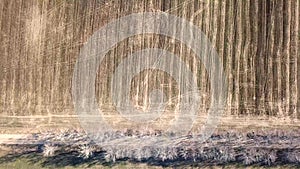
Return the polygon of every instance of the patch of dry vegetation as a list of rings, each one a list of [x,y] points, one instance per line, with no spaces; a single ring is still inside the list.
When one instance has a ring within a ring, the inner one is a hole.
[[[237,164],[245,166],[260,165],[266,166],[287,165],[300,165],[300,134],[298,130],[293,130],[288,132],[285,130],[254,130],[250,132],[228,131],[222,131],[214,133],[208,140],[203,143],[198,141],[201,135],[189,135],[182,137],[175,137],[174,133],[164,133],[161,131],[137,131],[128,129],[123,131],[117,131],[114,133],[105,133],[101,143],[96,144],[86,136],[86,134],[75,131],[64,131],[60,133],[38,133],[21,140],[24,144],[20,144],[2,145],[15,149],[15,154],[8,155],[2,157],[3,159],[17,157],[28,154],[34,154],[50,160],[69,158],[79,161],[88,162],[117,163],[123,161],[128,161],[136,163],[143,163],[160,166],[205,165],[220,165]],[[168,135],[169,140],[164,142],[158,142],[163,135]],[[26,144],[26,140],[32,144]],[[62,161],[56,161],[57,164]]]

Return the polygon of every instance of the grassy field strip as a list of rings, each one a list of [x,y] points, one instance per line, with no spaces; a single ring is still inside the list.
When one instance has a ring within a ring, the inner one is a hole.
[[[31,135],[27,134],[0,134],[0,144],[15,144],[19,141],[16,141],[22,139],[29,137]]]

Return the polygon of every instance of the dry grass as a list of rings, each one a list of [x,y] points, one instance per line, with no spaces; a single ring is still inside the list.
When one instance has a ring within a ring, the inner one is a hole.
[[[300,164],[300,135],[299,130],[279,130],[267,129],[263,130],[243,131],[234,130],[226,131],[220,131],[213,134],[205,143],[199,142],[200,135],[177,137],[169,134],[168,141],[163,137],[166,133],[159,131],[154,132],[148,131],[137,131],[128,129],[111,133],[105,133],[103,140],[100,144],[96,144],[87,137],[85,133],[69,130],[57,132],[38,133],[28,137],[20,139],[13,144],[8,144],[4,146],[14,149],[14,153],[2,156],[0,159],[9,161],[20,158],[26,158],[30,160],[38,159],[38,161],[44,161],[45,166],[54,166],[59,167],[86,164],[102,164],[117,165],[121,162],[127,161],[133,163],[167,167],[198,166],[225,166],[229,165],[252,166],[282,166],[288,164],[292,166]],[[66,158],[70,162],[63,162]],[[165,140],[161,143],[161,139]]]

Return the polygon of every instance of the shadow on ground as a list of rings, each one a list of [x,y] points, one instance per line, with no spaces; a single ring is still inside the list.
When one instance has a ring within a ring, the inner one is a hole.
[[[87,167],[98,166],[96,165],[111,167],[129,162],[133,164],[146,164],[150,166],[169,167],[182,167],[186,166],[197,167],[220,166],[232,165],[243,168],[247,165],[243,164],[242,158],[241,160],[239,156],[237,156],[235,161],[231,162],[221,163],[217,160],[212,159],[204,161],[200,159],[189,159],[179,157],[173,160],[168,160],[162,161],[154,158],[150,158],[146,160],[141,160],[141,161],[129,159],[119,159],[113,162],[107,162],[105,158],[105,152],[103,151],[94,152],[92,156],[86,159],[80,156],[80,154],[76,151],[70,151],[66,152],[61,150],[55,153],[55,155],[47,157],[43,156],[42,150],[37,146],[26,146],[22,145],[24,150],[25,151],[13,152],[4,156],[0,157],[0,164],[12,163],[20,159],[24,159],[30,164],[37,164],[42,167],[56,168],[71,167],[78,167],[83,166]],[[267,165],[264,163],[257,163],[248,165],[249,166],[278,167],[282,166],[284,168],[299,168],[300,166],[299,164],[294,164],[286,162],[286,160],[284,156],[284,152],[290,150],[282,150],[277,152],[278,158],[275,163],[271,165]],[[15,145],[20,149],[20,145]]]
[[[104,158],[104,152],[94,152],[94,155],[89,158],[85,159],[79,156],[81,155],[76,151],[75,151],[61,152],[63,151],[57,152],[54,156],[44,157],[40,149],[39,151],[37,146],[35,151],[31,151],[13,152],[1,157],[0,158],[0,164],[3,164],[17,161],[19,159],[24,159],[29,163],[34,164],[38,164],[42,167],[49,167],[58,168],[70,166],[77,167],[81,165],[84,165],[88,167],[95,165],[111,166],[116,164],[121,161],[114,163],[107,162]],[[23,148],[25,149],[32,149],[33,147],[31,146],[29,147]]]

